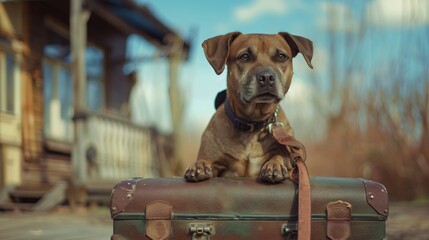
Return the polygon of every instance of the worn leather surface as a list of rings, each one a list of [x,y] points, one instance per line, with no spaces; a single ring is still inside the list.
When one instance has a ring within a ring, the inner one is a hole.
[[[365,187],[367,199],[368,204],[376,211],[380,214],[387,217],[388,215],[389,209],[388,204],[388,196],[387,189],[382,185],[376,182],[370,180],[362,179],[363,182]]]
[[[161,240],[168,239],[172,234],[172,228],[171,224],[172,212],[173,208],[172,205],[167,202],[158,200],[148,203],[146,206],[145,214],[146,224],[146,236],[153,240]]]
[[[269,184],[261,183],[249,178],[214,178],[207,181],[192,183],[187,182],[182,178],[151,178],[133,182],[135,189],[135,194],[132,199],[124,198],[129,203],[122,209],[117,209],[118,213],[144,213],[148,203],[158,200],[170,203],[173,207],[173,214],[181,213],[192,214],[277,214],[297,215],[296,195],[297,185],[290,180],[277,184]],[[333,201],[342,200],[351,203],[353,207],[353,213],[360,214],[380,216],[367,202],[366,193],[362,179],[344,178],[311,177],[312,215],[319,214],[325,215],[326,204]],[[116,194],[125,194],[125,192],[115,191],[111,198],[124,199]],[[112,213],[112,219],[119,214]]]
[[[351,231],[350,226],[352,211],[352,206],[350,203],[339,200],[337,201],[328,203],[326,208],[327,212],[327,238],[334,240],[344,240],[349,238]]]
[[[305,163],[306,157],[306,151],[304,146],[301,142],[297,140],[292,136],[288,135],[286,130],[281,126],[273,126],[272,129],[272,134],[277,141],[281,144],[285,146],[290,155],[290,159],[294,168],[292,172],[292,177],[298,185],[298,240],[310,240],[311,232],[311,190],[308,171],[307,167]]]
[[[112,213],[113,222],[113,234],[118,239],[147,239],[145,215],[146,207],[151,202],[160,200],[171,204],[173,213],[171,221],[172,233],[168,239],[190,239],[187,229],[188,223],[210,222],[216,225],[216,234],[212,239],[244,239],[248,240],[257,239],[286,239],[281,234],[281,227],[284,223],[297,221],[297,201],[296,197],[297,185],[290,180],[277,184],[264,184],[249,178],[214,178],[207,181],[192,183],[187,182],[182,178],[156,178],[154,179],[143,179],[133,182],[135,190],[132,198],[114,195],[119,194],[129,194],[124,191],[114,191],[112,197],[116,199],[124,199],[128,202],[125,206],[117,203],[115,205],[125,207]],[[312,216],[311,239],[327,239],[326,208],[328,203],[340,200],[350,203],[352,207],[352,219],[350,225],[351,233],[349,239],[382,239],[385,235],[385,226],[386,216],[380,214],[368,204],[363,179],[312,177],[311,181]],[[216,219],[220,216],[232,217],[230,219]],[[279,218],[269,220],[267,217],[278,216]],[[371,217],[365,221],[361,216]],[[245,219],[246,216],[253,219]]]
[[[136,179],[130,179],[122,181],[116,184],[116,186],[112,189],[110,206],[111,204],[110,212],[111,210],[111,215],[114,215],[119,213],[123,211],[127,206],[134,198],[135,192],[135,188],[137,184],[137,182],[141,180],[140,178]]]

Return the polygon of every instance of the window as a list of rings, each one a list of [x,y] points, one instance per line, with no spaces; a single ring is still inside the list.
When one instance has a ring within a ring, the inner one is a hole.
[[[87,106],[89,110],[96,111],[102,110],[104,106],[104,86],[103,82],[104,76],[104,52],[100,49],[90,45],[89,44],[86,48],[85,56],[87,77]]]
[[[51,28],[49,23],[46,30],[46,41],[43,51],[45,56],[43,66],[44,88],[44,104],[45,119],[44,123],[45,135],[49,138],[71,141],[73,140],[73,122],[72,120],[73,114],[74,81],[71,74],[71,61],[70,42],[64,31],[58,31],[64,33],[61,35],[54,30],[59,28],[58,26]],[[104,52],[100,49],[88,44],[85,51],[86,72],[87,82],[87,108],[92,111],[98,111],[103,109],[104,105]]]
[[[73,138],[73,127],[72,123],[73,111],[73,85],[69,65],[50,59],[45,59],[43,66],[44,78],[44,102],[45,134],[47,137],[71,141]]]
[[[73,123],[72,119],[73,115],[73,81],[71,75],[71,57],[69,40],[47,27],[46,34],[46,42],[43,50],[45,58],[43,63],[44,93],[44,132],[46,137],[51,138],[68,141],[72,141],[73,137]]]
[[[11,52],[7,52],[1,49],[0,50],[0,112],[5,112],[11,114],[16,114],[16,107],[15,98],[17,94],[17,90],[16,81],[18,80],[17,76],[18,72],[18,64],[15,57]]]

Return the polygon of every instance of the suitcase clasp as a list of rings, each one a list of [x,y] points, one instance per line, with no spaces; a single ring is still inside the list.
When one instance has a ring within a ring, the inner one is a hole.
[[[188,233],[191,234],[192,234],[192,240],[208,240],[211,238],[208,236],[211,236],[215,234],[215,227],[213,223],[190,223],[188,226]]]
[[[287,239],[296,239],[297,237],[298,232],[298,228],[296,223],[286,223],[281,226],[282,236],[283,234],[286,238]]]

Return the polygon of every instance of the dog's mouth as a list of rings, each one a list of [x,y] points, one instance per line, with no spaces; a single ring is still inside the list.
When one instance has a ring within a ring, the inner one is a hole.
[[[268,92],[265,92],[258,95],[257,95],[251,99],[252,102],[257,103],[278,103],[281,99],[276,95],[272,93]]]

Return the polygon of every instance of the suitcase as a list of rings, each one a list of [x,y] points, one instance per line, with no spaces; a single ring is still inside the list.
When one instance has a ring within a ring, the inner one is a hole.
[[[214,178],[206,181],[195,183],[189,183],[181,178],[166,178],[140,179],[136,178],[120,182],[112,189],[111,202],[111,216],[113,220],[113,231],[112,240],[151,239],[155,240],[168,239],[216,239],[229,240],[244,239],[248,240],[257,239],[269,240],[282,239],[296,239],[297,233],[297,215],[298,201],[297,192],[298,186],[290,180],[277,184],[267,184],[258,182],[252,179],[242,178]],[[388,215],[388,197],[386,189],[382,184],[364,179],[311,177],[311,239],[386,239],[386,222]]]

